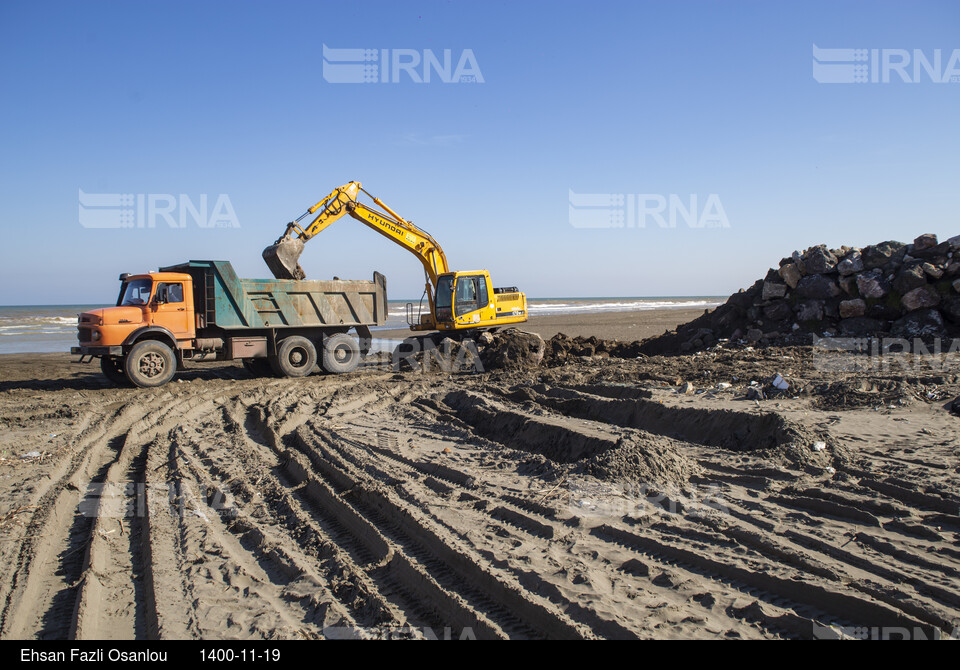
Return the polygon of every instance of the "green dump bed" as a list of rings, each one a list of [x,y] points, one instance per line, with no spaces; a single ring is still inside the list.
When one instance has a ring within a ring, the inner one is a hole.
[[[217,327],[228,330],[239,329],[325,327],[335,328],[384,325],[387,317],[386,278],[375,271],[373,280],[308,280],[240,279],[228,261],[192,261],[159,269],[165,272],[180,272],[190,274],[193,279],[196,310],[202,327]]]

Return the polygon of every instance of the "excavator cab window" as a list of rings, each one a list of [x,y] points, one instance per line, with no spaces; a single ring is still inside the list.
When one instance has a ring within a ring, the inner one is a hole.
[[[482,282],[482,277],[474,276],[461,277],[457,280],[455,310],[457,315],[461,315],[469,312],[475,311],[482,306],[479,300],[480,296],[480,287],[482,284],[485,293],[485,283]]]

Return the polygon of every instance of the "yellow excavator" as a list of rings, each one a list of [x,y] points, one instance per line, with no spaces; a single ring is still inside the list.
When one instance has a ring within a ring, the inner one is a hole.
[[[304,279],[305,274],[299,262],[305,243],[346,214],[361,222],[416,255],[424,267],[426,278],[425,294],[429,303],[429,313],[424,313],[421,300],[420,313],[414,318],[411,303],[407,307],[407,321],[413,331],[460,331],[489,329],[527,321],[526,296],[515,287],[495,288],[487,271],[450,271],[443,249],[431,235],[400,216],[363,188],[360,182],[351,181],[311,207],[295,221],[288,223],[285,233],[272,245],[263,250],[263,258],[277,279]],[[367,195],[380,210],[375,209],[357,200],[361,192]],[[316,214],[315,218],[305,228],[299,224],[302,220]]]

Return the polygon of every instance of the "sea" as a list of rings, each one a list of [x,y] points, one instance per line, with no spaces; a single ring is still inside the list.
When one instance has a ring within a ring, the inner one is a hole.
[[[77,344],[77,314],[106,305],[24,305],[20,306],[0,306],[0,354],[25,353],[69,352],[70,347]],[[694,308],[708,309],[723,303],[724,298],[713,296],[689,297],[606,297],[584,298],[528,298],[529,316],[623,312]],[[406,300],[394,300],[388,302],[388,317],[385,325],[373,330],[401,329],[406,327]],[[418,313],[419,302],[413,302],[414,315]]]

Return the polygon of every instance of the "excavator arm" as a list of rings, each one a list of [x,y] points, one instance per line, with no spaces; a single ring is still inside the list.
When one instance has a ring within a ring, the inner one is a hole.
[[[305,274],[298,261],[306,242],[344,216],[349,215],[414,254],[423,265],[427,279],[425,289],[430,309],[429,315],[421,314],[417,323],[410,323],[413,330],[439,330],[452,331],[499,326],[527,321],[526,296],[515,288],[494,288],[488,272],[484,270],[473,272],[451,272],[442,248],[431,235],[400,216],[380,200],[363,189],[360,182],[353,181],[338,188],[306,211],[295,221],[289,223],[283,235],[272,245],[263,250],[263,258],[277,279],[305,279]],[[371,198],[376,209],[358,200],[361,192]],[[313,220],[303,227],[300,222],[314,214]]]
[[[449,271],[445,254],[437,242],[427,233],[397,214],[380,200],[363,189],[360,182],[353,181],[335,190],[328,196],[310,208],[294,222],[289,223],[283,236],[263,251],[263,258],[277,279],[303,279],[305,274],[298,262],[304,248],[304,243],[321,232],[343,216],[348,214],[417,256],[424,268],[431,286],[435,289],[439,275]],[[382,211],[378,211],[358,201],[359,192],[365,192]],[[320,211],[309,225],[301,227],[298,222]]]

